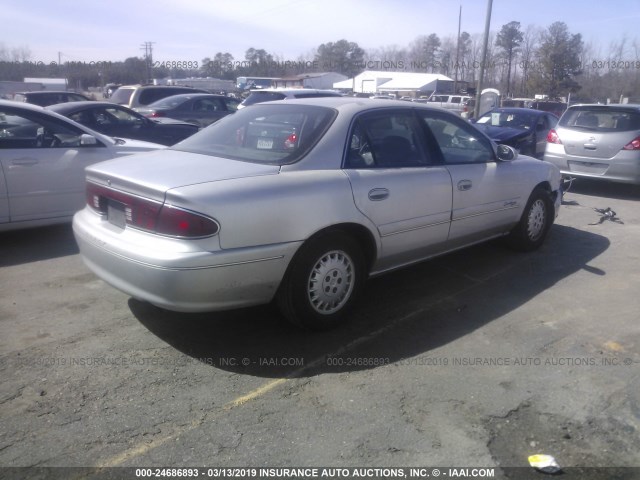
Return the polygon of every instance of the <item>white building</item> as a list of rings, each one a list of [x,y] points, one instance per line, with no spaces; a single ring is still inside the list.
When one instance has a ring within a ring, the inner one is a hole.
[[[44,90],[63,91],[67,90],[68,86],[68,82],[66,78],[39,78],[32,77],[28,78],[24,78],[24,83],[38,84],[42,87],[38,90]]]
[[[427,96],[434,92],[443,93],[453,93],[454,85],[454,80],[442,74],[403,72],[377,71],[366,71],[353,78],[333,84],[333,88],[344,90],[351,90],[355,93],[393,93],[397,96],[412,96],[416,97],[423,96]]]
[[[272,83],[273,87],[280,88],[305,88],[328,89],[332,89],[335,83],[343,81],[347,79],[347,76],[334,72],[322,72],[320,73],[312,73],[295,75],[274,79]]]

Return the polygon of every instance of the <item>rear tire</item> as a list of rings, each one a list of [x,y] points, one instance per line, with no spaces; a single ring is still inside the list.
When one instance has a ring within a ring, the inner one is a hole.
[[[365,278],[365,262],[362,250],[354,239],[341,232],[334,232],[312,239],[303,245],[293,259],[279,289],[277,296],[277,303],[284,316],[292,323],[300,327],[313,330],[324,330],[335,327],[344,322],[347,315],[354,304]]]
[[[542,245],[553,222],[554,206],[549,194],[543,187],[536,187],[532,193],[529,199],[519,222],[511,232],[507,238],[510,245],[515,249],[522,251],[532,251],[538,248]]]

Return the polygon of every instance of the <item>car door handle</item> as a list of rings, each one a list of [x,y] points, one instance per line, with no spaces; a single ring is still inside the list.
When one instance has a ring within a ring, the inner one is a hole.
[[[472,187],[472,182],[469,180],[462,180],[458,182],[457,187],[459,191],[466,191],[471,189]]]
[[[371,190],[370,190],[368,194],[368,198],[372,201],[378,201],[383,200],[389,197],[390,193],[388,189],[384,188],[375,188]]]
[[[12,161],[12,165],[19,165],[26,166],[35,165],[39,163],[40,162],[36,159],[32,158],[25,158],[21,159],[17,159]]]

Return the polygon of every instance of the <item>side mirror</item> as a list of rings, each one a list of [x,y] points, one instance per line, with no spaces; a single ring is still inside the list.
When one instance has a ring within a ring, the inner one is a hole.
[[[475,124],[477,121],[477,119],[473,117],[471,117],[470,119],[469,117],[469,122],[473,124]]]
[[[507,145],[500,144],[497,148],[497,158],[502,161],[512,161],[518,158],[518,152],[513,148]]]
[[[83,146],[94,146],[98,144],[97,140],[94,136],[87,134],[82,134],[80,137],[80,145]]]

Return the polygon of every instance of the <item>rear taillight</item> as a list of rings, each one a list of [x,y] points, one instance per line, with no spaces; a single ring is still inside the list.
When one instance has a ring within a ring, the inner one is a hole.
[[[546,140],[547,140],[547,143],[559,144],[563,144],[562,143],[555,129],[551,129],[548,133]]]
[[[294,132],[288,136],[284,143],[284,147],[288,149],[294,148],[296,147],[296,143],[298,139],[297,134]]]
[[[640,137],[638,137],[633,140],[623,147],[623,150],[640,150]]]
[[[211,219],[202,215],[165,204],[162,208],[157,223],[155,233],[174,237],[189,238],[197,238],[211,236],[218,233],[219,228],[217,223]]]
[[[200,238],[215,235],[219,230],[218,224],[212,219],[206,216],[159,202],[129,194],[92,183],[87,181],[86,192],[87,206],[104,216],[109,216],[109,206],[120,211],[124,210],[124,216],[126,225],[131,227],[166,236],[185,238]]]

